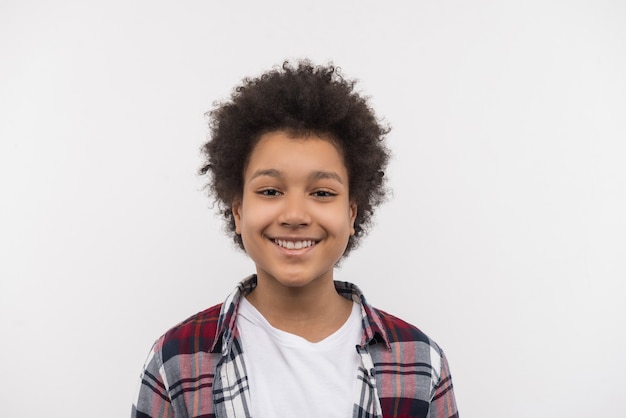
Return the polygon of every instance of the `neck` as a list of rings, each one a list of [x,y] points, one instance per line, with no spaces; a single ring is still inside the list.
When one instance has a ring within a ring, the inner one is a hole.
[[[248,300],[268,321],[275,328],[298,335],[312,342],[320,341],[333,333],[343,325],[349,316],[352,308],[352,302],[337,293],[332,279],[315,281],[301,287],[290,287],[282,285],[274,280],[258,275],[257,280],[257,287],[247,296]]]

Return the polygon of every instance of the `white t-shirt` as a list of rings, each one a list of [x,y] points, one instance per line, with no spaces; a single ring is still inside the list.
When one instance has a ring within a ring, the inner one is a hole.
[[[296,335],[274,328],[246,298],[242,298],[237,315],[237,326],[239,330],[250,389],[252,408],[252,414],[255,418],[276,417],[351,417],[353,412],[354,395],[357,369],[360,359],[355,347],[360,341],[362,333],[360,306],[354,302],[351,315],[341,328],[320,342],[314,343]]]

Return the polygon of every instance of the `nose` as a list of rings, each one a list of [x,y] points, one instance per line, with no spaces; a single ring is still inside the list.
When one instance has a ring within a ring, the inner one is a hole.
[[[305,226],[311,224],[311,219],[305,196],[301,196],[298,194],[292,194],[290,195],[286,195],[283,201],[283,205],[278,221],[283,226],[294,228]]]

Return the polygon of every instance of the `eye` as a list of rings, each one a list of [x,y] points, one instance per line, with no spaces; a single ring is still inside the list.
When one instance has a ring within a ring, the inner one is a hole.
[[[282,193],[276,189],[271,188],[267,188],[267,189],[260,190],[256,193],[263,196],[272,197],[278,196]]]
[[[337,194],[327,190],[320,190],[313,192],[313,196],[323,198],[328,198],[336,196],[336,195]]]

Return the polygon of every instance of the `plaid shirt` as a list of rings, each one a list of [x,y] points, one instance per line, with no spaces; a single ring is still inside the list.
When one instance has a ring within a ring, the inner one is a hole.
[[[256,276],[252,275],[241,283],[223,304],[215,306],[195,315],[171,329],[154,344],[143,371],[137,400],[132,409],[132,418],[220,418],[251,417],[248,380],[236,323],[236,315],[240,300],[256,287]],[[354,400],[353,417],[371,418],[390,417],[458,418],[450,373],[446,359],[441,349],[416,327],[368,305],[359,289],[355,285],[344,282],[335,282],[336,290],[343,296],[361,305],[363,332],[361,343],[355,347],[361,358],[355,383],[358,387]]]

